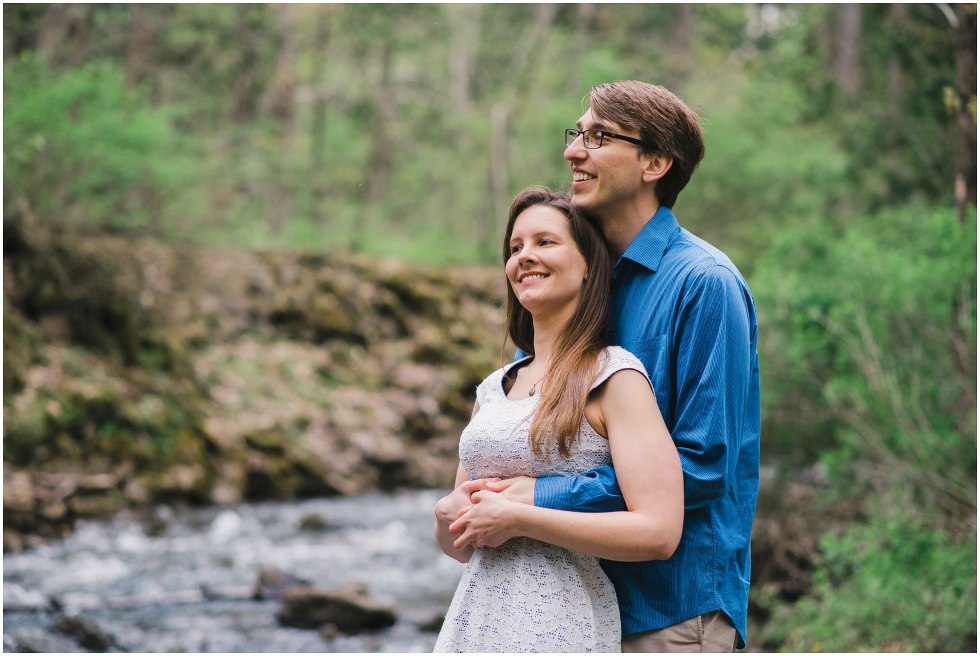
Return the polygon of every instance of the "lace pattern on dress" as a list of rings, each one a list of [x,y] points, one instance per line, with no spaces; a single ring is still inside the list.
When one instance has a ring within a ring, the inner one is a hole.
[[[517,538],[496,549],[477,549],[464,572],[436,643],[436,652],[620,652],[620,620],[614,588],[594,557],[526,538]],[[575,475],[612,463],[608,443],[584,419],[570,458],[561,457],[556,446],[543,458],[533,455],[528,442],[529,427],[541,396],[510,400],[503,390],[503,374],[518,362],[495,371],[477,387],[478,411],[460,437],[460,461],[471,478],[528,476]],[[616,371],[629,368],[646,373],[639,359],[619,347],[608,347],[602,355],[603,362],[592,389],[603,383]]]

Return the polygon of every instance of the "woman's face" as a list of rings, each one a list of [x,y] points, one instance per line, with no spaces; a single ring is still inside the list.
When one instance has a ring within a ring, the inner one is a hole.
[[[544,205],[534,205],[523,211],[515,220],[509,243],[510,256],[505,265],[505,271],[509,282],[519,302],[536,317],[546,317],[552,315],[570,316],[577,307],[588,270],[587,264],[571,234],[567,217],[560,210]]]

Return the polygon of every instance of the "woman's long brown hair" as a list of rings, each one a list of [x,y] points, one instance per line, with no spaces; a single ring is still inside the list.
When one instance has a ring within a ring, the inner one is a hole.
[[[584,213],[573,206],[569,194],[534,185],[517,195],[511,206],[503,244],[503,259],[505,264],[511,256],[510,241],[516,219],[524,210],[537,205],[544,205],[558,210],[567,217],[570,232],[588,267],[578,307],[562,329],[553,348],[547,380],[531,427],[529,440],[532,451],[539,457],[544,457],[556,443],[562,457],[569,457],[584,417],[591,386],[597,373],[599,355],[607,344],[606,331],[610,302],[611,263],[607,246],[599,230]],[[526,353],[534,354],[534,334],[531,313],[521,305],[508,281],[507,288],[506,319],[510,337],[516,346]]]

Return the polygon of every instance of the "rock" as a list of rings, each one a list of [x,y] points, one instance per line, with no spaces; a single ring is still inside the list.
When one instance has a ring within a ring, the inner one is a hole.
[[[144,532],[147,536],[156,537],[162,536],[167,532],[174,521],[176,516],[172,507],[161,505],[139,515],[140,524]]]
[[[51,627],[52,631],[72,638],[81,646],[91,651],[102,652],[119,650],[119,646],[114,637],[101,629],[97,623],[90,619],[82,616],[67,616],[59,619]]]
[[[340,633],[337,626],[331,623],[332,624],[326,624],[319,628],[319,634],[325,641],[329,642],[337,638]]]
[[[444,615],[437,615],[426,621],[418,623],[417,626],[421,631],[428,632],[438,633],[441,629],[444,623],[445,617]]]
[[[309,581],[296,576],[272,566],[264,566],[259,573],[253,591],[253,598],[257,600],[280,598],[284,592],[299,587],[306,587],[310,585]]]
[[[240,600],[257,599],[254,595],[254,590],[244,586],[228,586],[218,587],[206,584],[201,584],[199,590],[203,600],[210,601]]]
[[[80,493],[103,493],[118,486],[120,481],[120,477],[113,473],[99,473],[81,476],[77,484],[77,491]]]
[[[299,527],[301,531],[308,532],[321,532],[325,531],[329,528],[329,524],[325,518],[318,514],[314,513],[302,517]]]
[[[47,631],[40,627],[28,627],[18,632],[16,637],[4,633],[4,653],[50,653],[54,654],[67,653],[79,653],[85,651],[80,645],[68,637],[63,635]]]
[[[336,626],[338,631],[348,635],[392,626],[397,621],[394,610],[367,596],[361,587],[349,587],[338,590],[328,590],[312,586],[306,586],[287,590],[281,597],[282,605],[276,617],[281,624],[298,628],[317,629],[329,624]]]
[[[75,495],[68,500],[67,505],[70,515],[77,517],[105,517],[125,507],[125,500],[121,494],[113,490],[111,493],[101,494]]]
[[[30,475],[26,472],[20,471],[10,471],[5,464],[4,471],[3,498],[3,508],[5,513],[10,512],[29,514],[33,512],[35,496]]]
[[[5,526],[3,529],[3,553],[20,551],[26,548],[27,541],[24,535],[21,533]]]

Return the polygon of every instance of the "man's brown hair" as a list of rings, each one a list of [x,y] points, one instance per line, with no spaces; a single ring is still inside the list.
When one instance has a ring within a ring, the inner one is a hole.
[[[593,115],[598,120],[609,121],[638,132],[643,143],[641,149],[644,154],[661,153],[671,158],[673,162],[669,170],[657,183],[655,193],[660,204],[669,208],[674,206],[679,194],[689,181],[706,150],[699,116],[677,96],[662,86],[632,80],[607,83],[592,88],[589,98]]]

